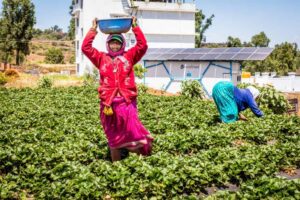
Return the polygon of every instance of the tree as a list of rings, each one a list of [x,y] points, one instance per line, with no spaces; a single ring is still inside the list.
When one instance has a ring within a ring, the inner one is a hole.
[[[74,40],[75,38],[75,20],[73,17],[70,21],[70,26],[68,28],[68,36],[70,40]]]
[[[36,38],[43,34],[43,31],[42,30],[38,28],[34,28],[33,31],[33,37]]]
[[[6,40],[10,40],[12,43],[13,49],[16,53],[16,64],[19,65],[20,63],[20,54],[28,55],[30,52],[29,47],[29,43],[33,36],[33,27],[36,22],[35,18],[35,14],[34,5],[30,0],[3,0],[3,4],[2,17],[4,26],[1,27],[1,29],[7,29],[6,33],[3,35]]]
[[[245,62],[246,68],[248,70],[252,72],[259,71],[259,72],[270,71],[275,71],[280,75],[286,75],[288,72],[295,71],[300,67],[296,65],[299,59],[297,45],[295,44],[285,42],[279,45],[276,45],[274,50],[273,51],[270,56],[269,56],[263,61],[257,61]]]
[[[70,9],[69,13],[72,17],[70,21],[70,24],[68,28],[68,35],[71,40],[74,40],[75,38],[75,19],[74,19],[72,14],[73,8],[73,7],[75,4],[75,0],[72,0],[71,6],[69,7]]]
[[[259,34],[253,36],[251,40],[251,43],[254,45],[252,46],[259,47],[268,47],[270,42],[270,40],[266,35],[264,32],[260,32]]]
[[[54,26],[49,28],[50,29],[45,29],[44,32],[44,37],[48,38],[49,39],[59,40],[63,39],[66,35],[66,33],[64,33],[62,29],[57,25]]]
[[[49,48],[46,54],[45,61],[45,62],[49,64],[63,64],[64,62],[64,56],[61,50],[61,49],[54,48],[50,48],[50,50]]]
[[[206,16],[203,14],[202,10],[199,10],[195,15],[195,30],[196,34],[195,41],[195,47],[198,48],[201,46],[201,43],[206,41],[205,35],[204,34],[208,28],[212,25],[212,21],[214,17],[214,15],[212,15],[208,18],[206,20]]]
[[[14,44],[12,40],[8,37],[6,36],[9,36],[10,29],[5,28],[9,26],[7,24],[8,22],[6,20],[2,19],[0,19],[0,27],[2,27],[0,30],[0,39],[1,37],[0,44],[0,56],[1,62],[4,62],[4,70],[6,70],[7,66],[8,63],[10,62],[13,55],[13,46]]]
[[[300,52],[298,49],[297,51],[297,55],[294,62],[296,64],[294,64],[297,70],[300,69]]]
[[[242,45],[241,40],[238,38],[234,38],[230,36],[229,35],[227,42],[227,47],[241,47]]]
[[[50,28],[55,32],[62,33],[63,32],[62,28],[61,28],[57,25],[54,26]]]

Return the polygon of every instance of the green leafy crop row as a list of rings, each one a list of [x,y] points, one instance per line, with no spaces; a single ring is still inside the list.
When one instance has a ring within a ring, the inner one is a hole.
[[[149,157],[141,157],[131,154],[126,159],[112,164],[107,157],[107,143],[99,121],[99,103],[97,91],[95,87],[84,87],[21,89],[0,88],[0,199],[101,199],[105,198],[124,199],[246,199],[262,199],[266,198],[283,199],[299,199],[300,184],[298,180],[288,180],[277,177],[278,171],[287,166],[300,168],[300,119],[294,116],[276,115],[268,110],[264,110],[266,116],[262,118],[255,118],[249,111],[245,114],[251,119],[247,122],[240,121],[228,125],[219,123],[218,113],[213,102],[180,96],[170,97],[163,97],[153,96],[143,93],[138,98],[139,117],[155,138],[153,148],[153,155]],[[220,189],[215,194],[209,195],[207,191],[211,186]],[[235,184],[238,191],[229,191],[228,184]]]

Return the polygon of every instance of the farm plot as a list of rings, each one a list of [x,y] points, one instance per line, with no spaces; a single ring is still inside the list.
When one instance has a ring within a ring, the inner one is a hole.
[[[300,199],[300,184],[298,170],[300,166],[300,118],[295,116],[277,115],[266,109],[264,118],[256,118],[250,113],[246,113],[251,121],[234,123],[228,125],[219,123],[217,111],[213,102],[195,100],[180,96],[172,97],[161,97],[141,94],[138,99],[139,115],[144,124],[155,137],[153,155],[149,157],[141,157],[131,154],[121,162],[111,163],[107,155],[107,143],[99,122],[99,102],[96,87],[70,87],[66,88],[38,89],[0,89],[0,199],[126,199],[244,199],[284,198],[291,199]]]

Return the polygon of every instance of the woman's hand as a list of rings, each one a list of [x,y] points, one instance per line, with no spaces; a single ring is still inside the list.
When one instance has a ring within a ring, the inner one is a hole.
[[[92,23],[92,30],[93,28],[96,32],[97,28],[97,23],[98,19],[96,18],[95,17]]]
[[[248,120],[243,114],[239,113],[239,120],[245,121],[249,121]]]
[[[137,18],[134,16],[132,16],[132,28],[136,27],[137,26],[138,26],[137,22]]]

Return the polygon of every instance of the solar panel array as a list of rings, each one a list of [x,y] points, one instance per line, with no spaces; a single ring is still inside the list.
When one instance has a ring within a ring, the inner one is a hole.
[[[272,48],[264,47],[235,47],[231,48],[152,48],[148,49],[147,53],[143,58],[143,60],[150,61],[168,61],[166,60],[173,61],[243,61],[247,60],[251,61],[258,60],[263,60],[269,55],[270,55],[273,50]]]

